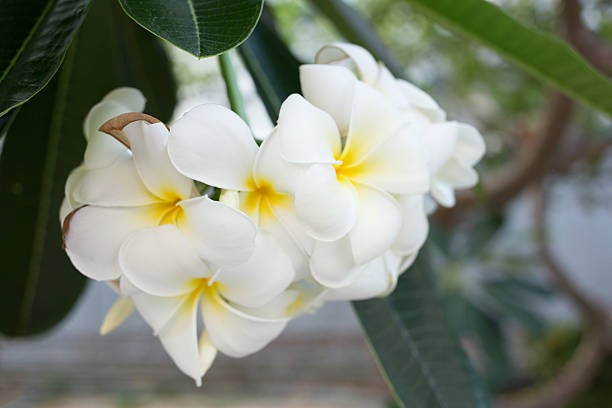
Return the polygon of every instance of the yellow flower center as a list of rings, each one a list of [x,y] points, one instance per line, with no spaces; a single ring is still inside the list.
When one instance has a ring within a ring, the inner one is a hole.
[[[289,195],[276,191],[270,183],[264,180],[260,180],[257,184],[252,178],[248,184],[252,191],[245,192],[241,204],[240,209],[252,218],[261,224],[274,219],[274,215],[273,208],[283,206],[289,205],[291,201]]]

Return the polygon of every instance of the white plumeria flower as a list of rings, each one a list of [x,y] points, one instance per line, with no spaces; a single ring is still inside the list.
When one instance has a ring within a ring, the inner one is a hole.
[[[215,272],[199,255],[177,228],[167,225],[143,230],[132,235],[123,245],[120,252],[120,262],[125,274],[142,293],[131,296],[137,309],[159,337],[163,345],[178,367],[185,373],[195,379],[197,385],[201,385],[201,379],[214,360],[217,350],[231,357],[242,357],[258,351],[279,335],[289,321],[291,306],[296,301],[297,293],[285,290],[293,278],[289,258],[273,253],[276,247],[267,234],[258,235],[254,253],[247,262],[237,266],[221,268]],[[204,328],[198,339],[197,326],[198,303],[200,307]],[[146,263],[142,261],[146,253]]]
[[[222,203],[198,195],[192,180],[179,173],[172,165],[167,153],[168,130],[165,125],[146,115],[129,112],[114,118],[103,126],[104,130],[115,137],[103,135],[116,144],[123,143],[126,148],[106,148],[93,152],[106,167],[83,167],[77,181],[69,189],[71,200],[77,206],[64,220],[64,240],[67,253],[77,269],[90,278],[105,281],[121,280],[122,292],[131,294],[137,308],[158,334],[162,343],[179,368],[198,382],[214,356],[214,350],[218,349],[229,355],[238,356],[256,351],[276,337],[286,322],[286,318],[264,319],[256,317],[257,308],[277,298],[293,280],[293,273],[289,259],[278,251],[276,243],[265,235],[257,234],[255,224],[243,213]],[[102,325],[102,332],[112,328],[129,312],[129,306],[119,304],[110,310],[109,321]],[[198,344],[193,310],[201,298],[206,329]],[[253,307],[253,316],[247,312]]]
[[[370,53],[357,45],[342,43],[334,43],[322,48],[315,57],[315,64],[303,65],[300,69],[301,84],[304,95],[311,103],[329,112],[336,120],[341,131],[348,131],[350,109],[345,101],[351,98],[355,74],[346,67],[353,68],[361,81],[374,87],[384,94],[389,101],[401,111],[406,120],[422,126],[420,132],[427,147],[428,158],[431,174],[431,194],[441,205],[449,207],[455,205],[454,189],[473,187],[478,182],[478,175],[472,168],[483,156],[485,149],[484,141],[478,131],[472,126],[458,122],[446,121],[446,114],[429,95],[409,82],[401,79],[396,79],[382,63],[377,63]]]
[[[193,179],[224,190],[221,200],[229,202],[251,217],[258,227],[260,233],[272,234],[283,250],[291,258],[296,281],[308,277],[308,261],[313,242],[296,219],[292,194],[303,169],[284,160],[280,156],[278,135],[274,132],[266,138],[259,148],[256,143],[247,124],[236,114],[223,106],[212,104],[197,106],[185,114],[173,124],[169,144],[169,154],[174,165],[183,174]]]
[[[73,198],[73,192],[79,183],[80,177],[86,169],[105,168],[114,161],[118,155],[127,153],[127,148],[97,129],[111,118],[121,114],[131,112],[143,112],[146,100],[140,91],[134,88],[122,87],[110,92],[97,104],[91,108],[83,124],[83,133],[87,142],[87,147],[82,165],[74,169],[69,176],[66,185],[66,194],[60,210],[60,222],[63,223],[64,218],[72,211],[81,205]]]
[[[295,211],[310,236],[315,239],[310,264],[311,272],[315,279],[327,287],[338,288],[350,284],[366,263],[382,255],[398,240],[402,242],[414,241],[414,237],[399,237],[400,231],[408,231],[412,234],[409,228],[403,228],[402,208],[394,195],[421,195],[427,191],[429,184],[429,174],[421,143],[412,126],[404,121],[400,113],[380,92],[368,85],[354,79],[350,85],[350,97],[344,96],[344,103],[349,105],[345,139],[342,138],[338,123],[329,113],[316,107],[297,94],[291,95],[282,105],[276,132],[280,140],[280,153],[288,162],[308,167],[295,190]],[[341,98],[332,92],[330,97]]]

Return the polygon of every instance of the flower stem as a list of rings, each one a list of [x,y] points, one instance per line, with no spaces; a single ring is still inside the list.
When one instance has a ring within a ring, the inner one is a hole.
[[[235,71],[231,59],[229,51],[218,56],[219,65],[226,87],[227,94],[230,104],[231,109],[241,117],[244,121],[248,123],[242,95],[239,89]]]

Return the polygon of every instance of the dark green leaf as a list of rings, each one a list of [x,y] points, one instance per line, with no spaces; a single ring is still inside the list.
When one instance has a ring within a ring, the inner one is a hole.
[[[254,81],[258,92],[272,120],[276,120],[282,103],[289,95],[300,91],[299,76],[299,67],[300,63],[293,55],[286,45],[279,37],[274,27],[272,17],[267,9],[263,13],[261,20],[248,40],[238,49],[242,58]]]
[[[8,130],[0,160],[0,210],[6,215],[0,240],[0,255],[3,260],[3,275],[0,287],[0,332],[6,335],[27,335],[41,332],[53,326],[68,313],[85,284],[85,278],[73,268],[61,247],[61,230],[59,220],[59,209],[64,193],[64,185],[68,173],[82,161],[85,144],[81,125],[88,110],[113,88],[128,85],[139,87],[148,99],[147,111],[161,119],[169,119],[175,103],[175,86],[164,51],[155,37],[143,30],[126,17],[113,0],[95,0],[85,22],[68,52],[65,63],[50,84],[21,108]]]
[[[310,0],[318,9],[326,15],[332,24],[334,24],[342,36],[348,41],[363,46],[373,54],[375,58],[383,62],[396,77],[404,77],[404,69],[389,52],[378,36],[366,20],[354,9],[341,0]]]
[[[443,407],[447,408],[462,407],[488,407],[487,397],[458,341],[455,333],[449,326],[444,308],[432,279],[434,275],[429,265],[427,252],[425,249],[411,268],[402,275],[394,292],[386,298],[363,301],[353,303],[357,314],[379,364],[396,396],[406,407],[417,408]]]
[[[89,0],[6,0],[2,2],[2,10],[0,14],[0,71],[0,117],[11,109],[26,101],[46,85],[58,69],[73,36],[85,16]]]
[[[570,46],[549,34],[522,24],[508,15],[496,5],[484,0],[405,0],[436,21],[448,28],[465,35],[493,49],[529,73],[577,99],[607,113],[612,115],[612,82],[594,69]]]
[[[173,1],[161,0],[119,0],[125,12],[137,22],[148,30],[178,47],[200,58],[210,56],[217,55],[237,46],[247,39],[257,23],[263,6],[263,0],[177,0]]]

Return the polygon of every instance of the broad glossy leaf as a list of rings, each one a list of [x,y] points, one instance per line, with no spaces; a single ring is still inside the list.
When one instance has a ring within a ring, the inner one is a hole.
[[[289,95],[300,91],[299,76],[299,67],[300,63],[294,56],[283,41],[279,37],[275,29],[270,11],[266,8],[257,26],[247,41],[238,48],[240,54],[255,83],[257,90],[265,105],[271,120],[276,121],[282,103]]]
[[[353,302],[354,307],[371,347],[377,358],[379,365],[396,397],[405,407],[416,408],[488,407],[486,395],[458,341],[456,334],[449,325],[442,301],[433,281],[433,274],[428,261],[428,254],[425,249],[419,256],[416,263],[400,277],[397,288],[392,294],[384,298]]]
[[[612,115],[612,82],[589,65],[572,47],[549,34],[523,24],[508,15],[496,5],[484,0],[404,0],[442,25],[479,42],[496,51],[529,73],[555,87],[572,97]]]
[[[0,210],[3,215],[3,232],[0,237],[0,256],[3,261],[2,284],[0,288],[0,332],[9,336],[28,335],[41,332],[53,326],[69,312],[85,284],[85,278],[73,268],[62,248],[59,209],[64,193],[64,185],[68,173],[81,162],[85,145],[82,123],[87,111],[114,87],[130,85],[140,88],[148,99],[147,111],[161,119],[170,119],[175,101],[175,87],[168,60],[157,38],[139,27],[126,17],[113,0],[96,0],[70,49],[58,74],[43,90],[22,106],[8,129],[0,159]]]
[[[389,52],[369,23],[365,20],[361,14],[342,0],[310,0],[330,21],[347,41],[360,45],[367,49],[374,55],[377,60],[383,61],[392,73],[397,77],[405,77],[404,69]]]
[[[128,15],[148,30],[178,47],[200,58],[210,56],[217,55],[237,46],[247,39],[257,23],[263,6],[263,0],[176,0],[172,1],[162,0],[119,0],[120,4]]]
[[[47,84],[59,67],[72,38],[84,17],[90,0],[6,0],[1,3],[0,24],[0,117],[11,109],[26,101]]]

